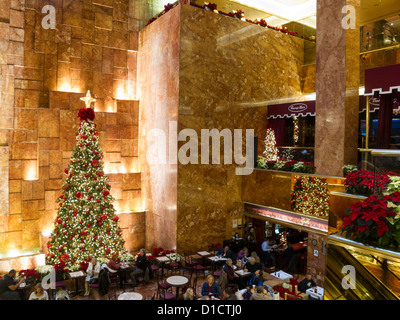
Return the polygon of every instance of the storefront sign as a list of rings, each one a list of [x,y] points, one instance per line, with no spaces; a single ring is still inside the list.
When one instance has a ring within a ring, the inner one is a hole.
[[[290,118],[294,116],[299,117],[311,116],[315,116],[315,101],[303,101],[305,102],[288,103],[273,105],[268,106],[268,119],[286,118]]]
[[[251,214],[273,219],[276,220],[315,230],[316,231],[327,233],[328,231],[328,220],[310,216],[306,216],[298,213],[287,211],[281,210],[274,208],[253,204],[244,202],[244,208],[245,212]]]

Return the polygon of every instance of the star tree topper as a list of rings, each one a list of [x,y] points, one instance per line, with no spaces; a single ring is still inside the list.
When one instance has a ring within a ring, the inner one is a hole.
[[[79,99],[85,102],[85,104],[86,108],[90,108],[91,104],[97,100],[93,98],[92,98],[89,90],[88,89],[86,96]]]

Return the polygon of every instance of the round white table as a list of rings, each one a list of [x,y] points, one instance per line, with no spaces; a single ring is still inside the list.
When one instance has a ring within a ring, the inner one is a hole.
[[[140,294],[136,292],[127,292],[123,293],[118,296],[118,300],[143,300],[143,296]]]
[[[178,299],[179,293],[179,287],[181,287],[187,284],[188,284],[189,280],[187,277],[181,276],[171,276],[166,279],[166,282],[170,285],[174,287],[176,287],[176,299]]]

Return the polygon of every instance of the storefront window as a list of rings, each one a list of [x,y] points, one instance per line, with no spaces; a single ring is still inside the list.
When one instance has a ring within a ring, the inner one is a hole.
[[[374,50],[386,47],[400,44],[400,16],[398,15],[382,20],[367,24],[360,29],[361,35],[361,40],[360,38],[361,46],[360,51],[363,52]]]

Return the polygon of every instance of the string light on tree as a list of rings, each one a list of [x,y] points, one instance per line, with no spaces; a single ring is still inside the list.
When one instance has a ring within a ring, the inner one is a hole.
[[[298,118],[295,116],[293,116],[292,119],[293,119],[294,129],[293,136],[294,144],[295,146],[298,142],[299,136],[299,129]]]
[[[301,176],[295,176],[295,184],[291,196],[291,207],[293,211],[299,212],[305,214],[321,217],[327,217],[329,213],[329,196],[327,184],[326,179],[317,178],[313,177]]]
[[[275,134],[274,130],[270,127],[267,127],[267,131],[265,140],[264,141],[265,146],[265,150],[263,153],[267,161],[274,161],[278,160],[278,149],[276,145],[276,141]]]
[[[67,176],[60,197],[56,200],[59,204],[58,213],[54,223],[54,229],[51,234],[47,246],[49,251],[45,262],[52,265],[64,262],[67,269],[72,270],[79,269],[80,263],[89,261],[90,257],[103,258],[109,258],[113,253],[126,254],[122,232],[118,224],[119,219],[112,203],[115,199],[110,195],[111,186],[108,179],[103,170],[103,154],[100,148],[98,134],[94,120],[95,115],[90,106],[95,99],[91,98],[89,90],[86,97],[82,98],[87,108],[80,109],[78,116],[80,120],[79,128],[76,137],[76,144],[68,168],[64,171]]]

